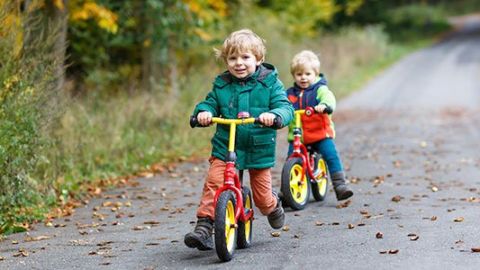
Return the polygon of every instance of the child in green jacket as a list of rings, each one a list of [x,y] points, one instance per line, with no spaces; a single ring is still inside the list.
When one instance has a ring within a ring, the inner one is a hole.
[[[251,117],[258,117],[264,126],[272,126],[276,117],[280,118],[283,125],[288,125],[293,118],[293,108],[286,96],[283,85],[279,79],[275,68],[271,65],[264,62],[266,50],[262,39],[249,29],[243,29],[230,34],[224,42],[222,48],[216,51],[217,57],[223,59],[228,70],[217,76],[213,83],[213,88],[204,101],[200,102],[195,108],[193,114],[202,126],[210,125],[212,117],[221,117],[229,119],[236,119],[239,112],[249,112]],[[237,129],[236,142],[237,168],[241,170],[248,169],[250,176],[250,182],[254,203],[263,215],[267,215],[271,227],[278,229],[284,226],[284,211],[276,194],[272,191],[271,174],[271,169],[274,165],[275,159],[276,131],[270,128],[262,127],[258,125],[238,125]],[[213,201],[216,190],[223,185],[223,173],[225,169],[225,155],[227,151],[229,130],[228,126],[217,125],[215,134],[212,139],[212,153],[209,160],[210,166],[204,185],[203,191],[197,215],[198,220],[194,231],[185,235],[184,241],[187,246],[201,250],[208,250],[213,248],[212,236],[214,215]]]

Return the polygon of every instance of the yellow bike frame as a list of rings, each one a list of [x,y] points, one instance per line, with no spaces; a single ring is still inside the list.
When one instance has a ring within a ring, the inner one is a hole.
[[[215,117],[212,118],[212,123],[222,124],[226,124],[230,125],[229,141],[228,150],[230,152],[234,152],[235,142],[236,126],[242,124],[250,124],[255,122],[255,118],[234,119],[227,119]]]

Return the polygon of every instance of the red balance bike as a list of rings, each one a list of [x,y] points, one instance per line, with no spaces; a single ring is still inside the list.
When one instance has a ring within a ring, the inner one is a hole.
[[[295,110],[295,126],[293,130],[294,137],[293,144],[293,153],[287,159],[282,169],[281,184],[282,200],[285,206],[289,206],[295,210],[299,210],[304,209],[309,199],[311,193],[316,201],[323,201],[327,194],[327,189],[329,180],[329,176],[326,164],[321,155],[309,147],[305,146],[302,142],[301,115],[311,116],[316,112],[313,107],[307,107],[305,110]],[[323,113],[332,113],[331,108],[327,107]]]
[[[215,117],[212,118],[212,123],[222,124],[230,126],[228,150],[226,157],[226,168],[224,174],[224,185],[217,190],[214,199],[215,218],[214,223],[215,247],[218,257],[223,261],[231,261],[236,247],[240,248],[246,248],[250,247],[252,239],[253,207],[251,190],[247,187],[242,185],[242,181],[243,171],[240,171],[240,178],[237,174],[235,168],[236,154],[234,150],[235,144],[236,126],[247,124],[261,124],[258,118],[250,118],[248,112],[240,112],[237,119],[227,119]],[[190,120],[190,124],[192,128],[201,126],[194,115]],[[281,118],[277,117],[274,122],[273,128],[281,128]]]

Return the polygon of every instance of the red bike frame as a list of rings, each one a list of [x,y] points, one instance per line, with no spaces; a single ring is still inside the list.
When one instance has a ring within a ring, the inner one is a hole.
[[[301,180],[303,185],[303,180],[306,172],[307,173],[311,182],[315,182],[315,177],[313,171],[312,164],[314,164],[313,158],[308,151],[305,145],[301,141],[302,134],[301,131],[301,115],[305,114],[309,116],[316,112],[313,107],[308,107],[303,110],[295,110],[295,126],[294,130],[293,151],[291,155],[287,158],[295,158],[297,157],[302,159],[302,171]]]
[[[234,192],[236,198],[235,217],[235,221],[239,220],[243,222],[250,220],[253,216],[253,208],[246,213],[245,212],[243,204],[243,196],[241,190],[241,185],[240,180],[236,172],[235,164],[236,156],[234,149],[236,130],[236,125],[241,124],[249,124],[254,123],[259,120],[254,118],[232,119],[226,119],[214,117],[212,119],[212,123],[222,124],[226,124],[230,125],[229,139],[228,154],[226,160],[226,166],[224,174],[224,185],[219,188],[215,193],[213,206],[216,210],[216,205],[219,197],[221,193],[227,190]]]

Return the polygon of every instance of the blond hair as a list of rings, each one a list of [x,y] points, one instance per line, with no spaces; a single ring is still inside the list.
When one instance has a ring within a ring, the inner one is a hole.
[[[214,49],[217,58],[221,58],[225,61],[230,54],[237,53],[250,52],[256,57],[257,61],[264,62],[266,52],[265,41],[256,34],[250,29],[242,29],[231,33],[225,40],[221,48],[222,49]]]
[[[292,75],[298,71],[303,71],[308,68],[312,68],[316,73],[317,75],[320,74],[320,68],[321,64],[318,56],[313,52],[309,50],[304,50],[294,56],[291,62],[290,69]]]

